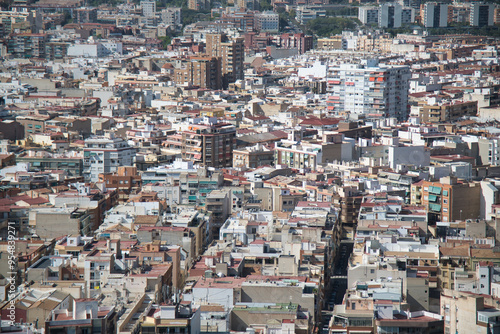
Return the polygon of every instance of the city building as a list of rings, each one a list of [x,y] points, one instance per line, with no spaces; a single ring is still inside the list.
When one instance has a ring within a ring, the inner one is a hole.
[[[205,88],[210,89],[217,90],[222,88],[221,63],[220,58],[209,56],[191,56],[187,61],[183,63],[182,67],[174,69],[174,79],[176,84],[180,86]]]
[[[435,28],[446,27],[448,23],[448,5],[441,3],[425,3],[424,6],[422,18],[424,27],[429,28]]]
[[[76,9],[75,14],[75,22],[78,23],[93,23],[97,22],[97,8],[90,8],[84,7],[86,8],[80,8]]]
[[[470,6],[470,25],[478,27],[490,26],[494,25],[494,16],[496,5],[491,3],[473,2]]]
[[[192,10],[203,11],[211,8],[211,0],[188,0],[188,8]]]
[[[478,219],[480,216],[480,198],[481,188],[480,183],[472,182],[467,182],[459,180],[455,177],[443,177],[439,182],[423,181],[421,188],[416,188],[416,195],[422,197],[422,205],[427,206],[429,213],[429,222],[446,222],[461,221],[467,219]]]
[[[397,119],[404,120],[408,118],[408,91],[409,87],[410,71],[407,66],[396,66],[378,65],[378,61],[370,59],[361,64],[343,64],[328,69],[327,86],[327,91],[329,95],[327,102],[328,109],[335,112],[344,110],[348,111],[352,114],[365,114],[379,115],[382,117],[396,117]]]
[[[279,31],[279,15],[273,12],[267,11],[264,12],[259,14],[255,14],[255,30],[262,32],[271,32],[275,33]]]
[[[223,87],[227,87],[231,83],[235,82],[236,80],[243,79],[244,42],[244,38],[229,39],[226,34],[206,34],[206,53],[212,57],[216,57],[220,59],[222,80]]]
[[[126,141],[119,137],[115,137],[111,132],[108,135],[99,137],[91,137],[85,140],[84,155],[84,169],[83,174],[86,180],[97,182],[101,173],[113,173],[118,172],[118,167],[123,166],[132,166],[134,163],[134,158],[136,154],[136,148],[130,147]]]
[[[7,48],[8,52],[15,58],[45,58],[46,52],[46,43],[49,35],[42,33],[20,33],[18,34],[14,34],[10,37],[8,41]]]
[[[361,22],[362,23],[366,25],[377,24],[378,26],[379,14],[379,9],[378,7],[374,7],[362,6],[364,7],[359,7],[358,16],[358,18]]]
[[[379,6],[378,17],[378,23],[379,27],[386,28],[399,28],[405,24],[409,24],[414,22],[414,8],[403,8],[400,4],[396,3],[384,3]]]
[[[232,124],[221,122],[215,118],[193,119],[175,134],[168,136],[165,144],[168,148],[180,151],[183,159],[203,164],[205,166],[221,168],[231,166],[233,158],[233,151],[235,144],[236,129]]]
[[[141,0],[140,2],[140,6],[142,11],[142,15],[146,17],[154,17],[156,14],[156,1],[148,0]]]
[[[181,25],[182,21],[182,8],[171,7],[162,10],[160,16],[161,14],[161,20],[164,24],[169,25],[174,25],[176,26]]]

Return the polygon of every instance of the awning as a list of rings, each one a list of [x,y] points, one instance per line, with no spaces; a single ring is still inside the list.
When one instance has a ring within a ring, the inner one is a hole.
[[[436,202],[437,198],[437,196],[435,195],[429,195],[428,200],[431,202]]]
[[[429,189],[429,193],[437,194],[441,194],[441,189],[440,187],[430,186]]]
[[[433,203],[429,204],[429,209],[432,211],[439,211],[440,213],[441,209],[441,205],[439,204],[431,204]]]

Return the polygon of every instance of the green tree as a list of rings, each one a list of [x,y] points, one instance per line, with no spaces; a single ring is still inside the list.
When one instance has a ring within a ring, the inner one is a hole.
[[[345,30],[351,30],[356,28],[357,24],[355,20],[350,18],[326,17],[321,17],[307,22],[306,26],[306,30],[311,33],[315,34],[321,37],[328,37],[332,35],[340,34]]]
[[[171,41],[171,36],[163,36],[158,38],[161,40],[163,49],[167,49],[168,45],[170,45]]]

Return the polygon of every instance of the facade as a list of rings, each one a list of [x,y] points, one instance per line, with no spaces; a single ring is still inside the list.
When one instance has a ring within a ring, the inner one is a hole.
[[[45,58],[47,35],[40,33],[36,34],[32,33],[21,33],[12,35],[8,42],[7,48],[9,53],[15,58]]]
[[[452,222],[457,220],[476,219],[480,216],[480,198],[481,188],[480,183],[459,181],[453,177],[444,177],[438,182],[423,181],[421,191],[422,201],[422,205],[428,207],[429,217],[429,222]]]
[[[261,166],[270,165],[274,164],[274,154],[273,150],[268,149],[260,145],[238,149],[233,150],[233,167],[245,167],[256,168]]]
[[[217,167],[225,167],[232,166],[233,151],[235,143],[236,129],[232,124],[219,122],[214,118],[202,120],[201,118],[195,120],[177,133],[168,137],[165,145],[170,148],[181,151],[183,159],[203,164],[204,166]]]
[[[86,8],[80,8],[76,9],[75,14],[75,19],[76,23],[93,23],[97,22],[97,8],[90,8],[84,7]]]
[[[313,47],[313,36],[307,35],[301,33],[291,34],[285,33],[275,37],[274,41],[277,47],[288,49],[297,48],[299,54],[302,54],[312,49]]]
[[[448,22],[448,5],[440,3],[427,3],[424,5],[423,16],[423,23],[424,27],[429,28],[433,28],[446,27]]]
[[[279,30],[279,15],[273,12],[272,12],[267,11],[262,13],[258,14],[255,15],[255,30],[263,32],[278,32]]]
[[[360,7],[358,13],[358,18],[361,22],[362,23],[366,25],[374,24],[378,24],[379,16],[379,9],[378,7],[374,7],[364,6],[365,7]]]
[[[332,36],[328,38],[319,38],[317,43],[317,48],[323,50],[334,50],[343,49],[343,39],[341,35],[336,35],[338,36]]]
[[[206,34],[206,51],[209,56],[220,58],[222,81],[223,87],[226,87],[237,80],[243,79],[244,42],[244,38],[238,38],[231,40],[224,34]]]
[[[140,4],[142,11],[143,16],[148,17],[154,17],[156,13],[156,1],[148,0],[141,0],[140,3]]]
[[[444,333],[489,333],[498,331],[498,318],[500,315],[500,310],[485,304],[485,296],[455,291],[445,288],[441,295],[440,304],[441,315],[445,318]]]
[[[380,5],[378,15],[378,23],[379,27],[386,28],[399,28],[403,25],[411,23],[414,21],[414,10],[411,8],[403,8],[400,4],[396,3],[385,3]]]
[[[32,167],[41,171],[56,170],[66,170],[69,176],[81,176],[83,171],[83,159],[78,157],[53,156],[40,156],[42,157],[34,156],[24,155],[16,158],[16,162],[22,162],[29,163]]]
[[[470,18],[470,25],[478,27],[490,26],[494,25],[494,14],[496,5],[489,3],[479,3],[473,2],[475,3],[471,3]]]
[[[104,173],[113,173],[118,171],[118,167],[123,166],[132,166],[134,162],[134,158],[136,154],[136,149],[128,145],[126,141],[120,138],[110,135],[106,137],[92,137],[85,140],[84,157],[84,169],[83,174],[86,179],[96,183],[99,179],[99,174]]]
[[[209,0],[188,0],[188,8],[192,10],[203,11],[201,10],[206,10],[211,8],[211,1]]]
[[[352,114],[366,114],[381,115],[381,117],[395,117],[400,120],[405,120],[408,116],[408,94],[410,74],[410,69],[406,66],[378,66],[378,62],[374,60],[369,60],[362,64],[343,64],[337,67],[332,67],[328,69],[327,90],[330,95],[327,101],[328,110],[337,111],[347,110]]]
[[[467,102],[438,103],[428,104],[423,104],[419,110],[419,116],[422,122],[427,123],[433,123],[450,122],[455,121],[465,116],[476,116],[478,108],[477,107],[477,101],[471,101]]]
[[[174,7],[172,8],[167,8],[162,10],[161,13],[161,19],[164,24],[169,25],[181,25],[182,10],[179,8]]]
[[[196,86],[195,87],[217,90],[222,89],[222,81],[220,59],[216,57],[206,56],[192,56],[184,63],[183,67],[174,70],[174,80],[177,85],[188,87]]]
[[[29,224],[36,235],[43,239],[49,239],[69,235],[88,235],[92,230],[92,224],[91,217],[88,211],[75,208],[40,208],[35,210],[31,210],[29,214]]]

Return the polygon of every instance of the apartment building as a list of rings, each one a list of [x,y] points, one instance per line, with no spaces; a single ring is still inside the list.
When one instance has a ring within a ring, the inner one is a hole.
[[[438,101],[435,97],[428,100],[430,101],[419,103],[419,108],[418,108],[420,120],[424,123],[430,123],[451,122],[456,121],[465,116],[476,116],[478,108],[477,107],[477,101]]]
[[[414,10],[411,8],[403,8],[400,4],[396,3],[385,3],[380,5],[378,15],[378,23],[379,27],[386,28],[399,28],[404,25],[414,22]]]
[[[259,14],[255,14],[255,30],[262,32],[278,32],[279,30],[279,15],[275,13],[270,11],[269,11],[264,12]]]
[[[458,220],[471,219],[477,219],[480,215],[480,198],[481,188],[480,183],[463,181],[459,180],[455,177],[442,177],[439,182],[423,181],[421,188],[415,188],[417,198],[421,196],[422,205],[428,207],[429,217],[429,222],[450,222]]]
[[[497,4],[489,3],[484,3],[478,2],[476,3],[471,3],[470,8],[470,25],[478,27],[490,26],[494,26],[494,12]]]
[[[183,125],[176,134],[168,136],[164,145],[181,153],[183,159],[203,164],[204,166],[217,167],[225,167],[232,166],[233,152],[235,144],[236,129],[232,124],[220,122],[215,118],[206,118],[204,119],[199,118],[192,119],[190,123]]]
[[[410,74],[410,70],[408,66],[379,65],[377,60],[372,59],[363,61],[361,64],[343,64],[329,68],[327,82],[327,91],[330,95],[327,101],[327,106],[329,110],[336,111],[348,111],[352,114],[365,114],[380,115],[380,117],[394,117],[400,120],[405,120],[408,116],[408,94]]]
[[[48,39],[47,34],[39,33],[21,33],[17,34],[13,34],[8,41],[7,47],[7,51],[15,58],[45,58],[46,47],[46,43]]]
[[[206,34],[206,51],[209,56],[220,58],[221,72],[223,87],[227,87],[231,83],[243,78],[244,43],[244,39],[242,38],[229,39],[226,34]]]
[[[84,169],[83,174],[86,179],[92,182],[98,182],[100,173],[113,173],[118,171],[118,167],[123,166],[132,166],[134,163],[134,158],[136,154],[136,149],[130,146],[123,138],[117,137],[110,133],[105,136],[97,136],[89,138],[85,140],[84,157]]]
[[[333,134],[324,135],[321,141],[315,142],[300,141],[291,139],[283,140],[275,146],[275,164],[283,164],[292,168],[312,170],[316,170],[319,165],[337,161],[349,161],[353,159],[354,141],[344,138],[342,134],[332,133]]]
[[[425,3],[423,7],[423,15],[421,15],[423,22],[424,27],[429,28],[433,28],[446,27],[448,22],[448,5],[441,3],[433,3]]]
[[[181,25],[182,9],[180,8],[174,7],[172,8],[167,8],[162,10],[160,16],[161,14],[161,19],[164,24],[169,25]]]
[[[22,25],[26,26],[29,31],[26,32],[37,33],[42,29],[43,22],[42,21],[42,16],[40,12],[35,10],[19,11],[12,11],[0,11],[0,31],[2,34],[2,36],[6,36],[15,31],[14,29],[18,28]]]
[[[188,8],[192,10],[203,11],[201,10],[206,10],[211,8],[211,1],[209,0],[188,0]]]
[[[182,67],[174,70],[174,80],[177,85],[188,87],[196,87],[217,90],[222,89],[221,62],[220,58],[209,56],[191,56],[183,65]]]
[[[42,208],[33,209],[29,213],[29,224],[34,234],[38,235],[41,239],[50,239],[68,235],[88,235],[92,230],[92,223],[91,216],[87,210],[69,207],[69,208]]]
[[[96,23],[97,21],[97,8],[89,8],[85,7],[83,8],[79,8],[75,10],[75,22],[78,23]]]
[[[500,310],[485,303],[485,296],[483,295],[460,292],[448,289],[443,289],[445,290],[441,293],[440,304],[441,315],[445,318],[444,329],[444,333],[456,333],[460,334],[464,333],[493,333],[497,332],[500,326]]]
[[[245,167],[256,168],[261,166],[270,165],[274,164],[274,151],[260,144],[256,144],[255,146],[247,147],[239,149],[235,149],[233,152],[233,167]]]
[[[343,49],[343,39],[341,35],[335,35],[337,36],[332,36],[328,38],[319,38],[318,41],[317,48],[323,50],[336,50]]]
[[[156,13],[156,1],[152,0],[142,0],[140,1],[140,5],[142,12],[143,16],[148,17],[154,17]]]
[[[377,7],[365,6],[359,8],[358,14],[358,18],[361,22],[362,23],[366,25],[374,24],[378,24],[379,14],[379,8]]]

